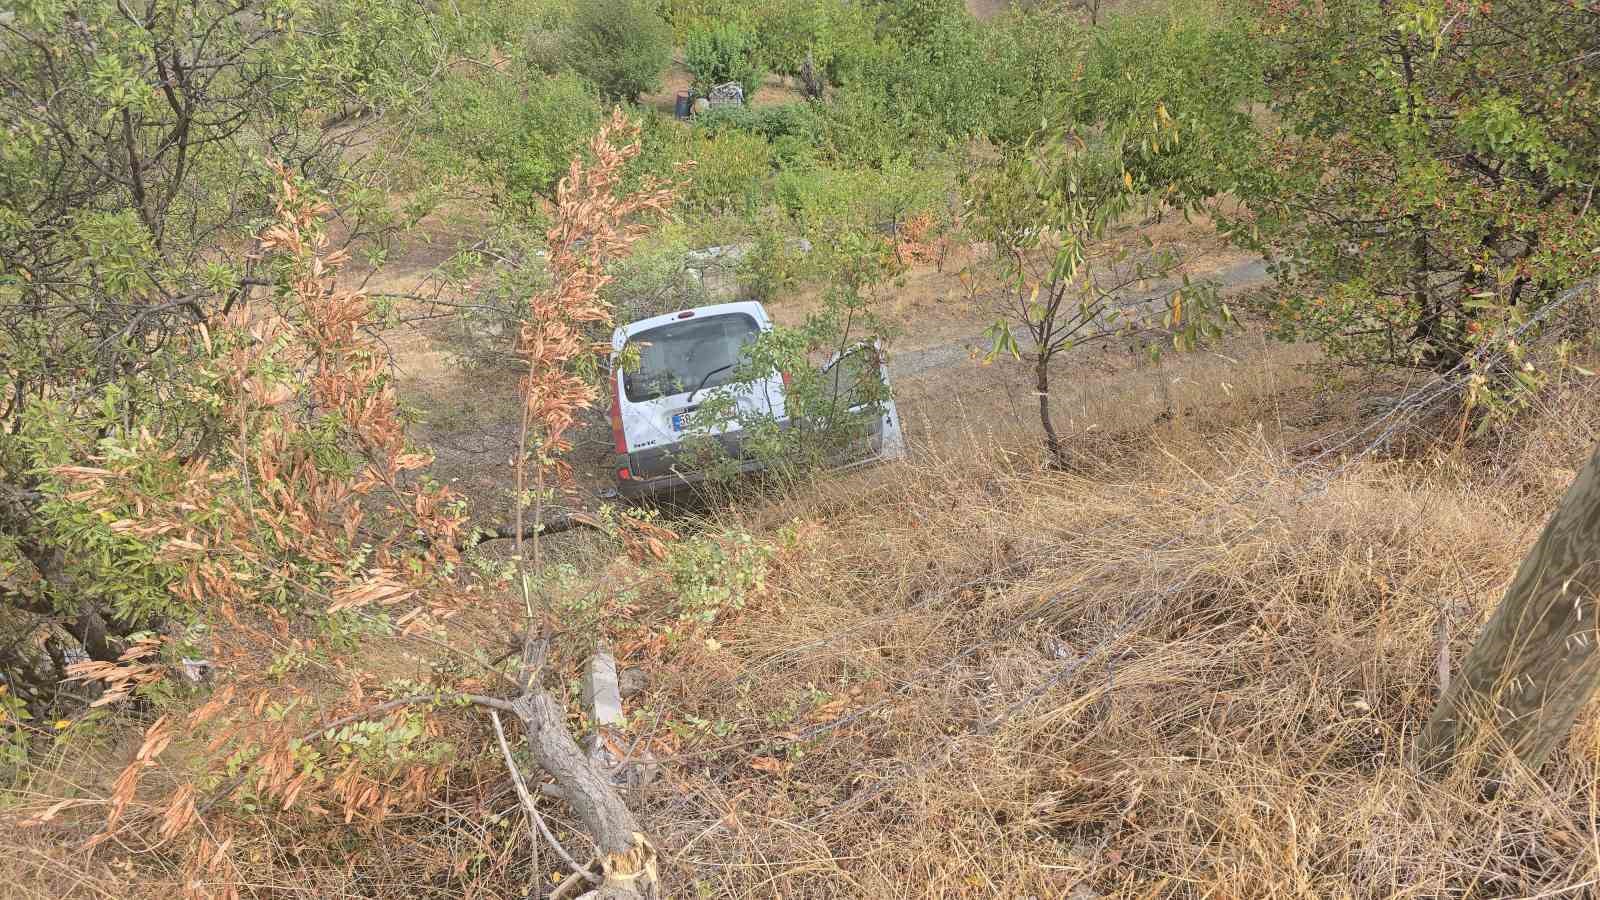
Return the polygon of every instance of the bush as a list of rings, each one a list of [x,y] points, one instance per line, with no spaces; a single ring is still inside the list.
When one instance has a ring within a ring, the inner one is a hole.
[[[822,138],[827,155],[838,164],[854,167],[881,167],[918,149],[942,143],[942,137],[924,120],[919,120],[904,100],[891,98],[885,90],[861,81],[834,91],[828,104],[828,115],[824,121]]]
[[[685,259],[691,248],[682,229],[667,225],[661,232],[641,241],[631,255],[610,265],[607,272],[613,279],[604,289],[603,296],[612,306],[616,320],[625,323],[703,304],[707,299],[705,290],[685,269]]]
[[[823,132],[835,161],[880,167],[893,159],[905,160],[924,149],[946,149],[960,142],[1017,124],[1010,118],[1018,105],[1008,96],[1057,79],[1057,71],[1038,72],[1019,65],[1011,33],[981,25],[963,12],[921,23],[908,13],[905,29],[889,30],[889,37],[879,40],[865,38],[848,19],[830,37],[836,44],[823,69],[831,90]],[[1038,127],[1037,117],[1030,117],[1032,129]]]
[[[609,3],[589,2],[577,4],[574,20],[564,36],[565,57],[572,69],[596,84],[607,97],[630,101],[659,87],[661,74],[671,60],[672,31],[650,0],[618,0]]]
[[[662,0],[663,13],[672,27],[676,40],[685,45],[691,36],[709,22],[728,22],[751,26],[754,20],[753,10],[747,0]]]
[[[437,114],[426,129],[420,151],[432,164],[432,170],[477,184],[516,215],[530,214],[538,209],[541,198],[549,197],[572,157],[590,133],[601,115],[600,102],[586,82],[570,73],[549,77],[531,71],[526,78],[449,76],[441,86]]]
[[[797,137],[814,142],[820,133],[821,122],[817,112],[807,103],[789,103],[771,106],[716,107],[698,117],[697,124],[710,133],[716,134],[733,128],[761,136],[772,143],[786,137]]]
[[[882,27],[885,34],[897,43],[909,49],[920,49],[943,42],[942,31],[953,23],[976,23],[959,0],[887,0],[880,7]]]
[[[926,213],[940,219],[952,188],[949,165],[913,166],[909,164],[896,164],[882,170],[823,168],[806,171],[786,171],[778,174],[774,188],[777,203],[806,233],[818,236],[840,229],[902,221]]]
[[[685,47],[686,65],[694,77],[694,89],[703,96],[714,86],[729,82],[739,82],[747,99],[753,97],[764,76],[756,43],[747,30],[733,22],[702,25],[688,36]]]
[[[876,14],[870,5],[843,0],[792,0],[792,2],[758,4],[750,14],[750,26],[760,57],[772,70],[787,76],[799,76],[808,54],[815,69],[829,86],[845,83],[849,74],[881,50],[876,38]]]
[[[689,156],[697,161],[687,199],[706,210],[717,212],[744,213],[752,211],[760,204],[766,179],[771,173],[772,149],[761,137],[737,131],[729,131],[719,135],[695,134],[689,149]]]
[[[738,131],[763,138],[771,144],[774,162],[779,169],[809,168],[815,164],[822,131],[822,119],[810,104],[794,103],[774,106],[752,107],[717,107],[699,117],[698,124],[709,135],[718,135],[728,131]]]
[[[1097,34],[1073,25],[1071,11],[1056,7],[1038,7],[1015,11],[985,31],[984,63],[996,74],[997,94],[988,120],[987,137],[1003,145],[1018,146],[1034,135],[1046,119],[1059,125],[1078,116],[1073,107],[1083,75],[1081,69],[1085,48]],[[1167,60],[1166,54],[1153,52],[1143,55],[1129,52],[1128,61],[1148,74],[1165,73],[1167,66],[1150,66],[1149,59]]]
[[[806,171],[784,171],[777,176],[774,190],[778,206],[803,228],[835,220],[858,220],[861,195],[867,180],[865,172],[820,168]]]
[[[738,272],[741,296],[770,304],[798,281],[805,259],[792,251],[784,234],[774,222],[760,228],[749,249],[739,261]]]

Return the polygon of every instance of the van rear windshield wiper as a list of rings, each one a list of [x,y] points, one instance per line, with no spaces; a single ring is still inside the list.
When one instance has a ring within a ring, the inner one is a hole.
[[[690,394],[686,402],[693,402],[694,397],[699,391],[705,387],[710,378],[715,375],[733,368],[735,364],[728,364],[712,370],[706,373],[697,387]]]

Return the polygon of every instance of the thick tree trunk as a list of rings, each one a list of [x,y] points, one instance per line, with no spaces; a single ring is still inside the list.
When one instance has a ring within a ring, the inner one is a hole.
[[[653,900],[660,895],[655,848],[614,787],[592,764],[575,742],[566,727],[564,711],[554,698],[542,691],[534,691],[511,702],[525,729],[536,762],[553,777],[598,848],[603,880],[594,896],[598,898],[628,898],[632,900]]]
[[[1521,565],[1502,602],[1464,662],[1459,675],[1442,696],[1420,738],[1418,748],[1424,769],[1437,774],[1449,769],[1461,755],[1479,749],[1515,757],[1531,769],[1537,769],[1562,740],[1600,682],[1600,654],[1596,653],[1600,607],[1595,594],[1600,588],[1600,453],[1599,449],[1572,484],[1538,540]]]

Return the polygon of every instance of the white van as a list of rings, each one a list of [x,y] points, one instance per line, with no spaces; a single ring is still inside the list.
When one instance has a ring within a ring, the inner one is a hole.
[[[611,420],[615,456],[613,470],[620,495],[638,497],[692,485],[705,477],[681,460],[687,418],[714,393],[733,398],[736,416],[712,432],[730,459],[737,461],[740,474],[756,471],[764,465],[744,448],[740,414],[750,414],[790,425],[785,408],[786,373],[752,381],[733,380],[745,349],[773,326],[760,302],[744,301],[693,308],[638,321],[614,330],[610,370]],[[847,461],[852,464],[905,455],[898,416],[890,400],[860,456]],[[876,361],[887,385],[887,370],[875,344],[855,348],[830,363],[830,370],[840,361]],[[629,344],[638,347],[638,368],[628,372],[618,363]]]

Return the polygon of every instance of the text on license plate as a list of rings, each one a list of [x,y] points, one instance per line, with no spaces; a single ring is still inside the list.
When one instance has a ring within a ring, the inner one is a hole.
[[[671,420],[671,425],[674,432],[681,432],[683,428],[684,413],[677,413],[672,415]]]

